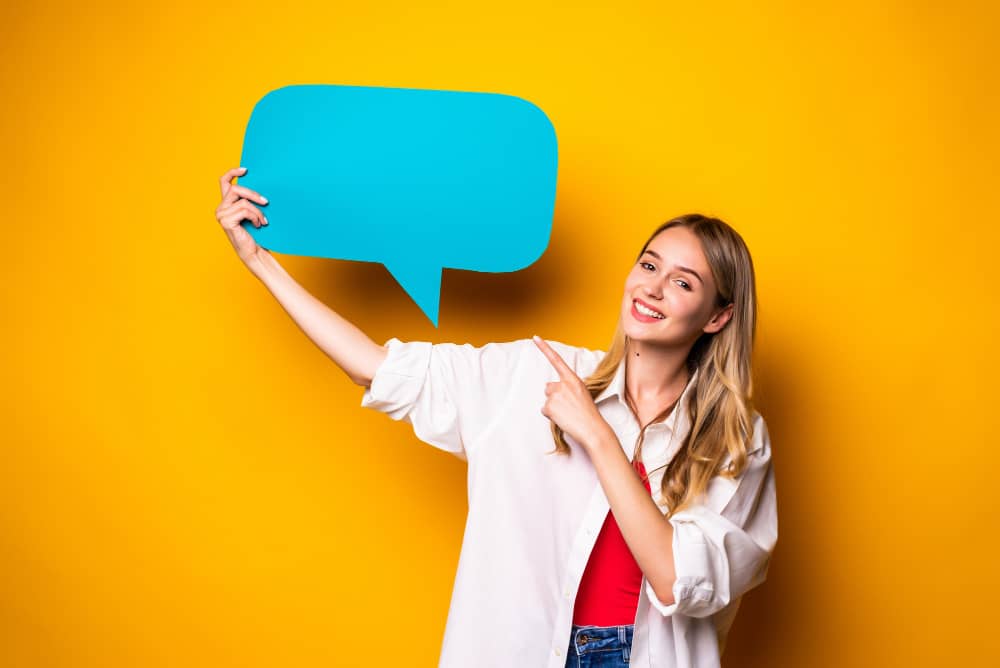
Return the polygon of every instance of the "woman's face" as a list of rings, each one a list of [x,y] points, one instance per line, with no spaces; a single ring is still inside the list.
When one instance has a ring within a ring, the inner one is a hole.
[[[703,332],[715,332],[722,328],[731,315],[732,307],[716,309],[716,285],[698,238],[685,226],[676,226],[662,231],[652,239],[626,278],[622,307],[622,320],[625,334],[631,339],[658,345],[683,347],[693,344]],[[639,302],[660,315],[652,318],[636,308]],[[713,321],[721,310],[723,315]]]

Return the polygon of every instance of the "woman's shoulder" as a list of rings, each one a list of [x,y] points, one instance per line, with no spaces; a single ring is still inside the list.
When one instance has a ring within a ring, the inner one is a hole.
[[[770,439],[767,425],[761,413],[757,409],[752,409],[751,414],[751,421],[752,431],[748,449],[748,454],[757,453],[759,457],[766,459],[770,459],[771,454]]]
[[[581,378],[585,378],[591,374],[606,353],[605,351],[572,344],[556,340],[544,339],[549,345],[574,371]],[[533,341],[528,340],[537,355],[537,362],[541,368],[551,369],[552,365]]]
[[[434,346],[453,351],[463,351],[496,358],[502,358],[507,364],[532,368],[546,374],[554,370],[551,363],[531,337],[491,342],[480,345],[469,343],[442,343]],[[542,337],[544,341],[582,378],[590,374],[605,355],[605,351]]]
[[[402,341],[394,337],[384,344],[395,356],[399,356],[405,351],[423,351],[436,359],[438,363],[449,362],[463,366],[475,366],[485,370],[504,368],[511,371],[519,367],[525,367],[546,376],[555,369],[531,337],[487,342],[481,344],[469,342],[450,342],[432,343],[424,341]],[[605,351],[545,338],[545,342],[582,378],[588,377],[605,355]]]

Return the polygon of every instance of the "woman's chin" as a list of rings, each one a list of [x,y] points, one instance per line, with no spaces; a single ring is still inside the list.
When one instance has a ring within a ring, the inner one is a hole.
[[[663,331],[653,331],[648,327],[643,327],[639,322],[634,325],[626,325],[623,329],[625,335],[632,341],[642,342],[656,345],[665,346],[675,345],[677,341],[673,341],[673,337],[670,333]]]
[[[650,333],[643,328],[639,327],[625,327],[624,332],[629,339],[637,341],[644,341],[650,339]]]

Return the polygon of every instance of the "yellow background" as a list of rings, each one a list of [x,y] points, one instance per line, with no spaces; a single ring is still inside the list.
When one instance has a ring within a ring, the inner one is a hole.
[[[537,335],[598,349],[609,342],[628,266],[649,232],[664,219],[693,210],[719,216],[740,230],[754,254],[760,302],[755,398],[773,437],[780,515],[779,541],[767,583],[744,598],[724,661],[728,667],[992,665],[1000,646],[993,624],[997,593],[996,393],[998,320],[993,271],[997,268],[998,9],[988,2],[561,3],[493,3],[98,3],[3,3],[2,110],[3,459],[0,468],[0,664],[7,666],[267,666],[436,665],[467,508],[463,463],[415,439],[409,426],[359,407],[362,392],[308,340],[239,261],[214,218],[220,174],[238,164],[245,124],[257,99],[284,84],[321,83],[498,92],[524,97],[547,111],[561,146],[557,203],[550,249],[535,265],[514,275],[444,272],[440,329],[435,329],[381,265],[278,256],[306,288],[382,343],[388,338],[482,343]]]

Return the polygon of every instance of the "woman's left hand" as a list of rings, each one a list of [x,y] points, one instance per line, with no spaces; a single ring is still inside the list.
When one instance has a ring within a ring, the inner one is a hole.
[[[557,371],[560,380],[546,383],[545,393],[548,397],[541,412],[589,451],[592,443],[596,441],[603,429],[608,429],[609,425],[598,410],[589,391],[584,383],[567,363],[540,337],[534,336],[533,341]]]

